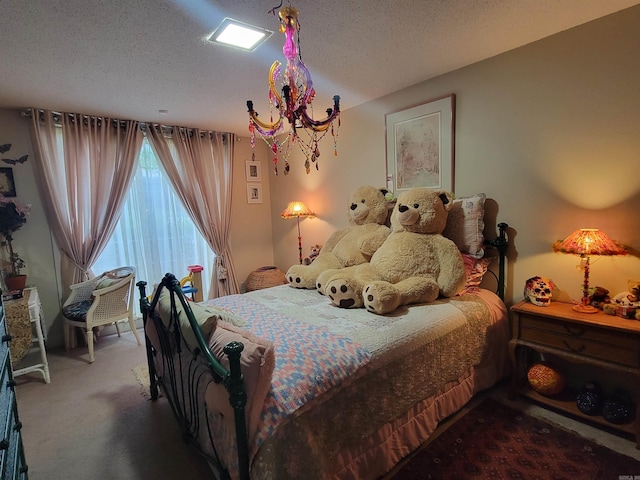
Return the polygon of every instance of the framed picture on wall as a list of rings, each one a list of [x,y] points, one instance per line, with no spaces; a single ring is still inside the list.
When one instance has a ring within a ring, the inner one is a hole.
[[[13,173],[12,168],[0,168],[0,193],[6,197],[16,197],[16,190],[15,186]]]
[[[257,182],[261,181],[261,166],[260,162],[254,161],[245,161],[246,177],[246,182]]]
[[[251,204],[252,203],[263,203],[262,188],[262,184],[256,184],[249,183],[247,186],[247,202]]]
[[[437,98],[422,104],[385,115],[386,132],[387,188],[395,192],[417,187],[426,187],[454,191],[455,118],[455,93]]]

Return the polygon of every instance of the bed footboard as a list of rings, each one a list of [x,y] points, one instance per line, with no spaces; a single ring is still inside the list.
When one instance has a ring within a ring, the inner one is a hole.
[[[175,276],[167,273],[159,284],[151,300],[147,297],[146,288],[147,283],[143,281],[137,283],[140,295],[140,306],[143,317],[147,358],[150,377],[150,392],[152,400],[157,400],[160,388],[168,400],[180,427],[184,441],[194,446],[220,474],[225,479],[230,478],[228,470],[224,467],[216,452],[216,441],[210,429],[207,409],[201,400],[203,392],[211,382],[221,383],[229,394],[229,402],[234,412],[239,474],[241,480],[249,479],[248,441],[245,414],[247,396],[239,359],[245,346],[240,342],[234,341],[227,344],[223,350],[229,361],[229,369],[225,368],[212,354],[201,330]],[[159,315],[156,309],[163,289],[170,293],[170,313],[168,322]],[[185,331],[189,327],[196,341],[195,347],[185,340]],[[147,330],[149,321],[157,336],[152,343]],[[203,434],[211,444],[211,449],[203,449]]]

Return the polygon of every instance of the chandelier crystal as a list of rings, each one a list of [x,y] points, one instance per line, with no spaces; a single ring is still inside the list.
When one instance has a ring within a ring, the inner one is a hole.
[[[255,149],[255,136],[257,132],[271,148],[275,174],[278,175],[278,163],[280,155],[284,162],[284,175],[290,172],[289,158],[291,146],[297,144],[305,156],[305,167],[307,174],[310,173],[312,162],[317,169],[320,155],[319,142],[330,131],[334,141],[334,156],[337,156],[337,143],[340,111],[339,104],[340,98],[337,94],[333,98],[333,108],[326,108],[327,117],[321,120],[314,120],[312,102],[316,94],[310,73],[302,60],[300,49],[298,10],[291,6],[286,6],[279,10],[280,30],[286,36],[283,50],[286,60],[286,68],[282,73],[282,64],[277,60],[273,62],[269,74],[269,93],[270,115],[269,121],[262,121],[253,107],[253,101],[247,100],[249,116],[249,128],[252,149]],[[285,134],[285,118],[290,128]],[[302,131],[306,133],[304,137],[298,134]],[[280,94],[277,83],[282,85]],[[283,76],[278,83],[281,72]]]

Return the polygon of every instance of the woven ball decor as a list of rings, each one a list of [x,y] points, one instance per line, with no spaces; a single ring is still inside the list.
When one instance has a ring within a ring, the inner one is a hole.
[[[275,266],[264,266],[250,273],[247,278],[245,287],[247,292],[271,287],[286,284],[285,274]]]
[[[550,396],[559,394],[564,388],[566,384],[564,375],[548,363],[535,363],[529,370],[527,376],[529,383],[534,390],[541,394]]]

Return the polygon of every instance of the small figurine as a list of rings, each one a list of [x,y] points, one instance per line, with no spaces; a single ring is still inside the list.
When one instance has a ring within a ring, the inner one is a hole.
[[[637,312],[640,311],[640,281],[636,280],[628,280],[628,291],[622,292],[614,296],[610,303],[615,305],[617,315],[624,318],[633,319],[638,317]]]
[[[589,297],[590,306],[591,305],[601,310],[605,310],[604,309],[605,304],[611,303],[611,299],[609,295],[609,290],[603,287],[596,286],[593,292]]]
[[[550,279],[540,276],[536,276],[528,279],[525,284],[524,295],[526,300],[537,306],[545,307],[550,305],[552,295],[552,291],[556,288],[555,284]]]
[[[322,247],[322,245],[318,244],[316,244],[310,247],[310,254],[309,256],[304,258],[303,263],[304,265],[308,265],[312,263],[319,254]]]

